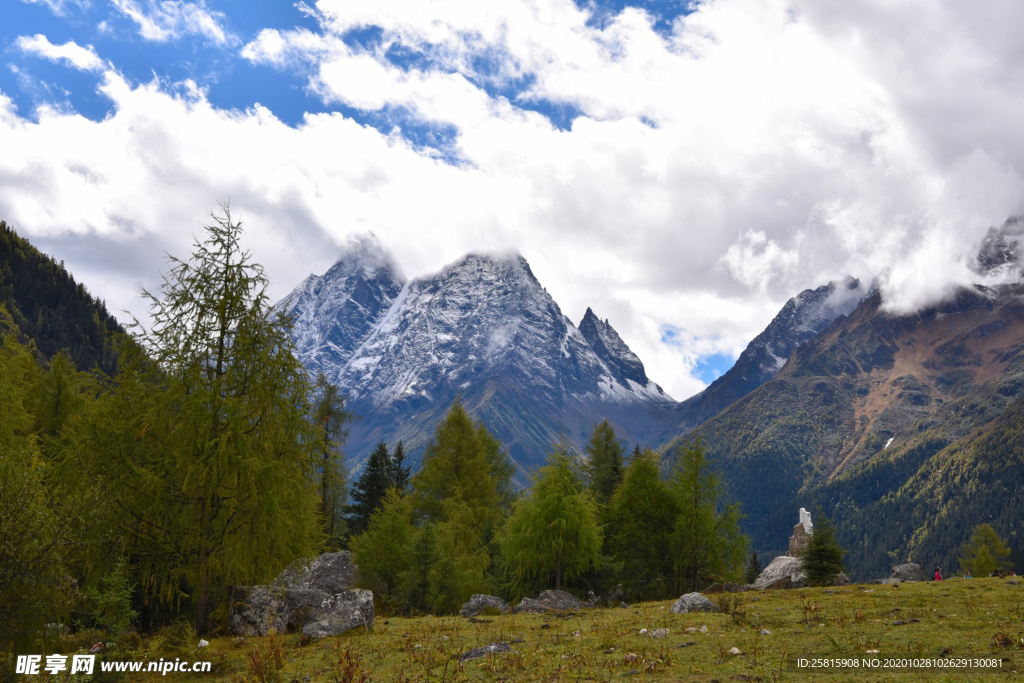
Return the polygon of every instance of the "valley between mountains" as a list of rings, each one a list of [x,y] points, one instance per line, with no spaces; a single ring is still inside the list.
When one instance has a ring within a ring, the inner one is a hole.
[[[943,303],[907,316],[891,314],[877,290],[851,278],[797,293],[747,347],[730,370],[697,395],[677,402],[647,376],[642,362],[600,314],[589,309],[578,325],[567,318],[519,254],[469,254],[431,275],[408,280],[374,236],[355,239],[326,274],[310,276],[277,306],[293,315],[293,336],[301,362],[312,373],[322,372],[347,394],[347,405],[357,416],[345,445],[351,467],[358,469],[378,441],[403,442],[415,467],[435,427],[456,399],[501,440],[516,468],[515,481],[525,487],[554,442],[564,439],[580,452],[595,423],[607,419],[625,444],[659,449],[665,469],[672,467],[676,445],[700,439],[746,517],[743,526],[758,553],[769,557],[784,549],[797,507],[820,508],[837,522],[853,579],[884,574],[893,563],[911,559],[922,564],[952,566],[959,546],[978,523],[989,522],[1019,548],[1024,412],[1018,396],[1024,387],[1024,321],[1015,220],[990,232],[974,265],[979,281],[1003,284],[958,289]]]

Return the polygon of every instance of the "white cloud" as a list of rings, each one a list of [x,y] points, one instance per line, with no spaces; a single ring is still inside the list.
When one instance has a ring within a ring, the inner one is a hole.
[[[89,0],[21,0],[27,4],[33,4],[45,6],[54,14],[58,16],[65,16],[70,7],[77,7],[82,10],[90,6]]]
[[[147,0],[145,7],[137,0],[110,0],[114,8],[133,21],[138,25],[140,35],[146,40],[161,43],[177,39],[186,35],[199,35],[216,45],[232,45],[238,42],[238,38],[223,27],[224,13],[208,10],[204,0],[197,2],[187,2],[183,0]]]
[[[113,102],[113,115],[100,123],[45,109],[36,123],[18,117],[8,105],[0,113],[0,213],[26,234],[78,257],[67,262],[100,285],[112,307],[133,305],[128,280],[155,278],[162,249],[181,254],[204,210],[227,197],[249,222],[250,238],[282,296],[311,271],[325,271],[344,236],[372,228],[396,253],[410,276],[433,270],[471,249],[519,249],[568,315],[578,321],[588,305],[614,325],[668,392],[681,399],[702,386],[691,373],[699,357],[715,352],[735,354],[768,323],[789,295],[850,273],[867,281],[879,274],[888,306],[907,311],[972,278],[963,261],[988,228],[1021,209],[1024,195],[1024,52],[1016,27],[1024,24],[1024,7],[1013,1],[876,3],[872,0],[805,0],[797,13],[784,0],[714,0],[676,23],[668,36],[655,31],[647,14],[630,8],[598,26],[571,0],[460,2],[453,0],[378,0],[372,3],[322,0],[315,5],[321,31],[266,29],[241,50],[251,63],[296,71],[324,101],[370,111],[401,111],[420,127],[451,132],[458,164],[447,163],[390,130],[379,131],[336,114],[309,115],[301,126],[287,127],[263,107],[234,113],[213,108],[198,87],[176,96],[166,84],[131,85],[110,71],[102,90]],[[117,1],[152,22],[151,39],[169,40],[187,29],[157,15],[188,4]],[[360,50],[341,40],[347,30],[370,26],[382,29],[381,42]],[[567,129],[559,129],[541,112],[553,104],[580,113]],[[106,245],[117,257],[76,252],[84,242]],[[402,65],[387,58],[397,50],[425,57]],[[666,324],[682,330],[675,345],[661,343]]]
[[[16,46],[22,51],[55,62],[61,62],[76,69],[83,71],[98,71],[106,68],[103,60],[97,55],[93,46],[89,45],[82,47],[73,41],[69,41],[61,45],[53,45],[45,35],[37,34],[33,36],[20,36],[16,41]]]

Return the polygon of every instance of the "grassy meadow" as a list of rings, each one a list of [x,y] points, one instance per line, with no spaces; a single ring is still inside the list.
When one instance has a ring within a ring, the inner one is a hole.
[[[173,650],[162,635],[130,642],[107,655],[110,660],[200,659],[213,661],[212,674],[128,674],[124,680],[179,680],[283,682],[388,681],[484,681],[683,680],[687,681],[780,680],[998,680],[1018,677],[1024,631],[1024,586],[993,578],[893,585],[857,585],[828,589],[804,589],[712,595],[723,613],[672,615],[669,601],[558,614],[489,616],[472,619],[457,617],[398,618],[380,615],[371,630],[351,631],[339,637],[307,642],[297,633],[264,638],[216,637],[201,651]],[[926,657],[980,655],[1000,657],[1002,673],[877,671],[844,674],[832,672],[798,673],[785,663],[791,655],[810,654],[833,656],[862,655],[873,650],[883,655]],[[509,642],[511,651],[460,662],[460,654],[493,642]],[[654,638],[639,631],[669,628],[668,637]],[[69,639],[67,654],[77,650]]]

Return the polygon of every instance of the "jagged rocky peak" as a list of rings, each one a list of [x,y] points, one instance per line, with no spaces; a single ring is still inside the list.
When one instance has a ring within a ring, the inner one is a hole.
[[[619,381],[626,384],[629,379],[641,386],[646,386],[648,381],[643,364],[639,358],[626,344],[607,320],[603,321],[588,307],[578,329],[593,350]]]
[[[1000,228],[990,227],[980,246],[976,259],[974,270],[980,274],[989,276],[1010,273],[1019,274],[1020,252],[1020,243],[1021,237],[1024,233],[1024,217],[1020,216],[1008,218]]]
[[[294,291],[279,303],[278,307],[290,313],[295,325],[293,332],[299,356],[309,370],[318,370],[324,366],[344,363],[366,335],[388,310],[404,286],[405,279],[391,254],[371,232],[350,237],[345,244],[337,261],[321,276],[311,275]]]
[[[789,300],[765,330],[749,344],[743,355],[750,353],[759,356],[758,364],[764,372],[773,377],[796,348],[806,340],[816,335],[841,315],[848,315],[864,297],[866,292],[858,279],[848,276],[840,281],[833,281],[814,289],[807,289]]]

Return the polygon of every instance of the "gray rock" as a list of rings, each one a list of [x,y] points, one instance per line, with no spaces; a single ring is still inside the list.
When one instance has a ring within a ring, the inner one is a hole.
[[[353,588],[356,570],[349,551],[322,554],[315,558],[297,560],[287,567],[274,581],[274,586],[293,589],[295,588],[319,590],[330,595],[341,593]]]
[[[591,605],[581,601],[570,594],[559,590],[546,590],[539,594],[536,599],[525,598],[511,611],[516,614],[527,613],[541,613],[549,611],[570,611],[590,607]]]
[[[918,563],[906,563],[894,566],[890,575],[889,579],[897,579],[901,581],[926,581],[930,578],[927,572]]]
[[[469,651],[460,656],[460,661],[465,661],[486,656],[491,654],[511,652],[511,648],[509,642],[495,642],[482,647],[476,648]]]
[[[850,584],[850,580],[847,574],[841,572],[835,576],[833,581],[833,585],[838,586],[845,586]]]
[[[692,612],[718,612],[721,610],[709,599],[700,593],[695,592],[683,595],[672,604],[670,612],[677,614]]]
[[[806,575],[803,571],[801,562],[799,558],[784,556],[778,556],[761,572],[754,584],[755,588],[762,589],[784,578],[788,578],[792,581],[793,587],[802,587],[806,585]]]
[[[762,590],[775,590],[790,589],[794,588],[794,582],[790,577],[785,576],[776,580],[766,584],[760,584],[756,585],[757,589]]]
[[[659,639],[667,638],[671,631],[667,628],[660,628],[650,632],[649,637]]]
[[[1006,583],[1010,585],[1018,585],[1019,583],[1017,579],[1015,578],[1010,578]]]
[[[462,607],[460,611],[461,616],[466,617],[473,617],[482,614],[506,614],[509,610],[509,605],[503,600],[495,596],[483,594],[474,594]]]
[[[265,636],[272,632],[282,633],[301,629],[314,611],[330,596],[321,590],[298,588],[291,589],[273,586],[253,586],[232,588],[228,620],[230,629],[233,633],[245,636]]]
[[[355,589],[342,592],[328,597],[310,616],[308,622],[302,627],[302,634],[314,638],[320,638],[337,635],[353,628],[362,627],[368,629],[372,626],[374,619],[373,592],[362,589]]]

